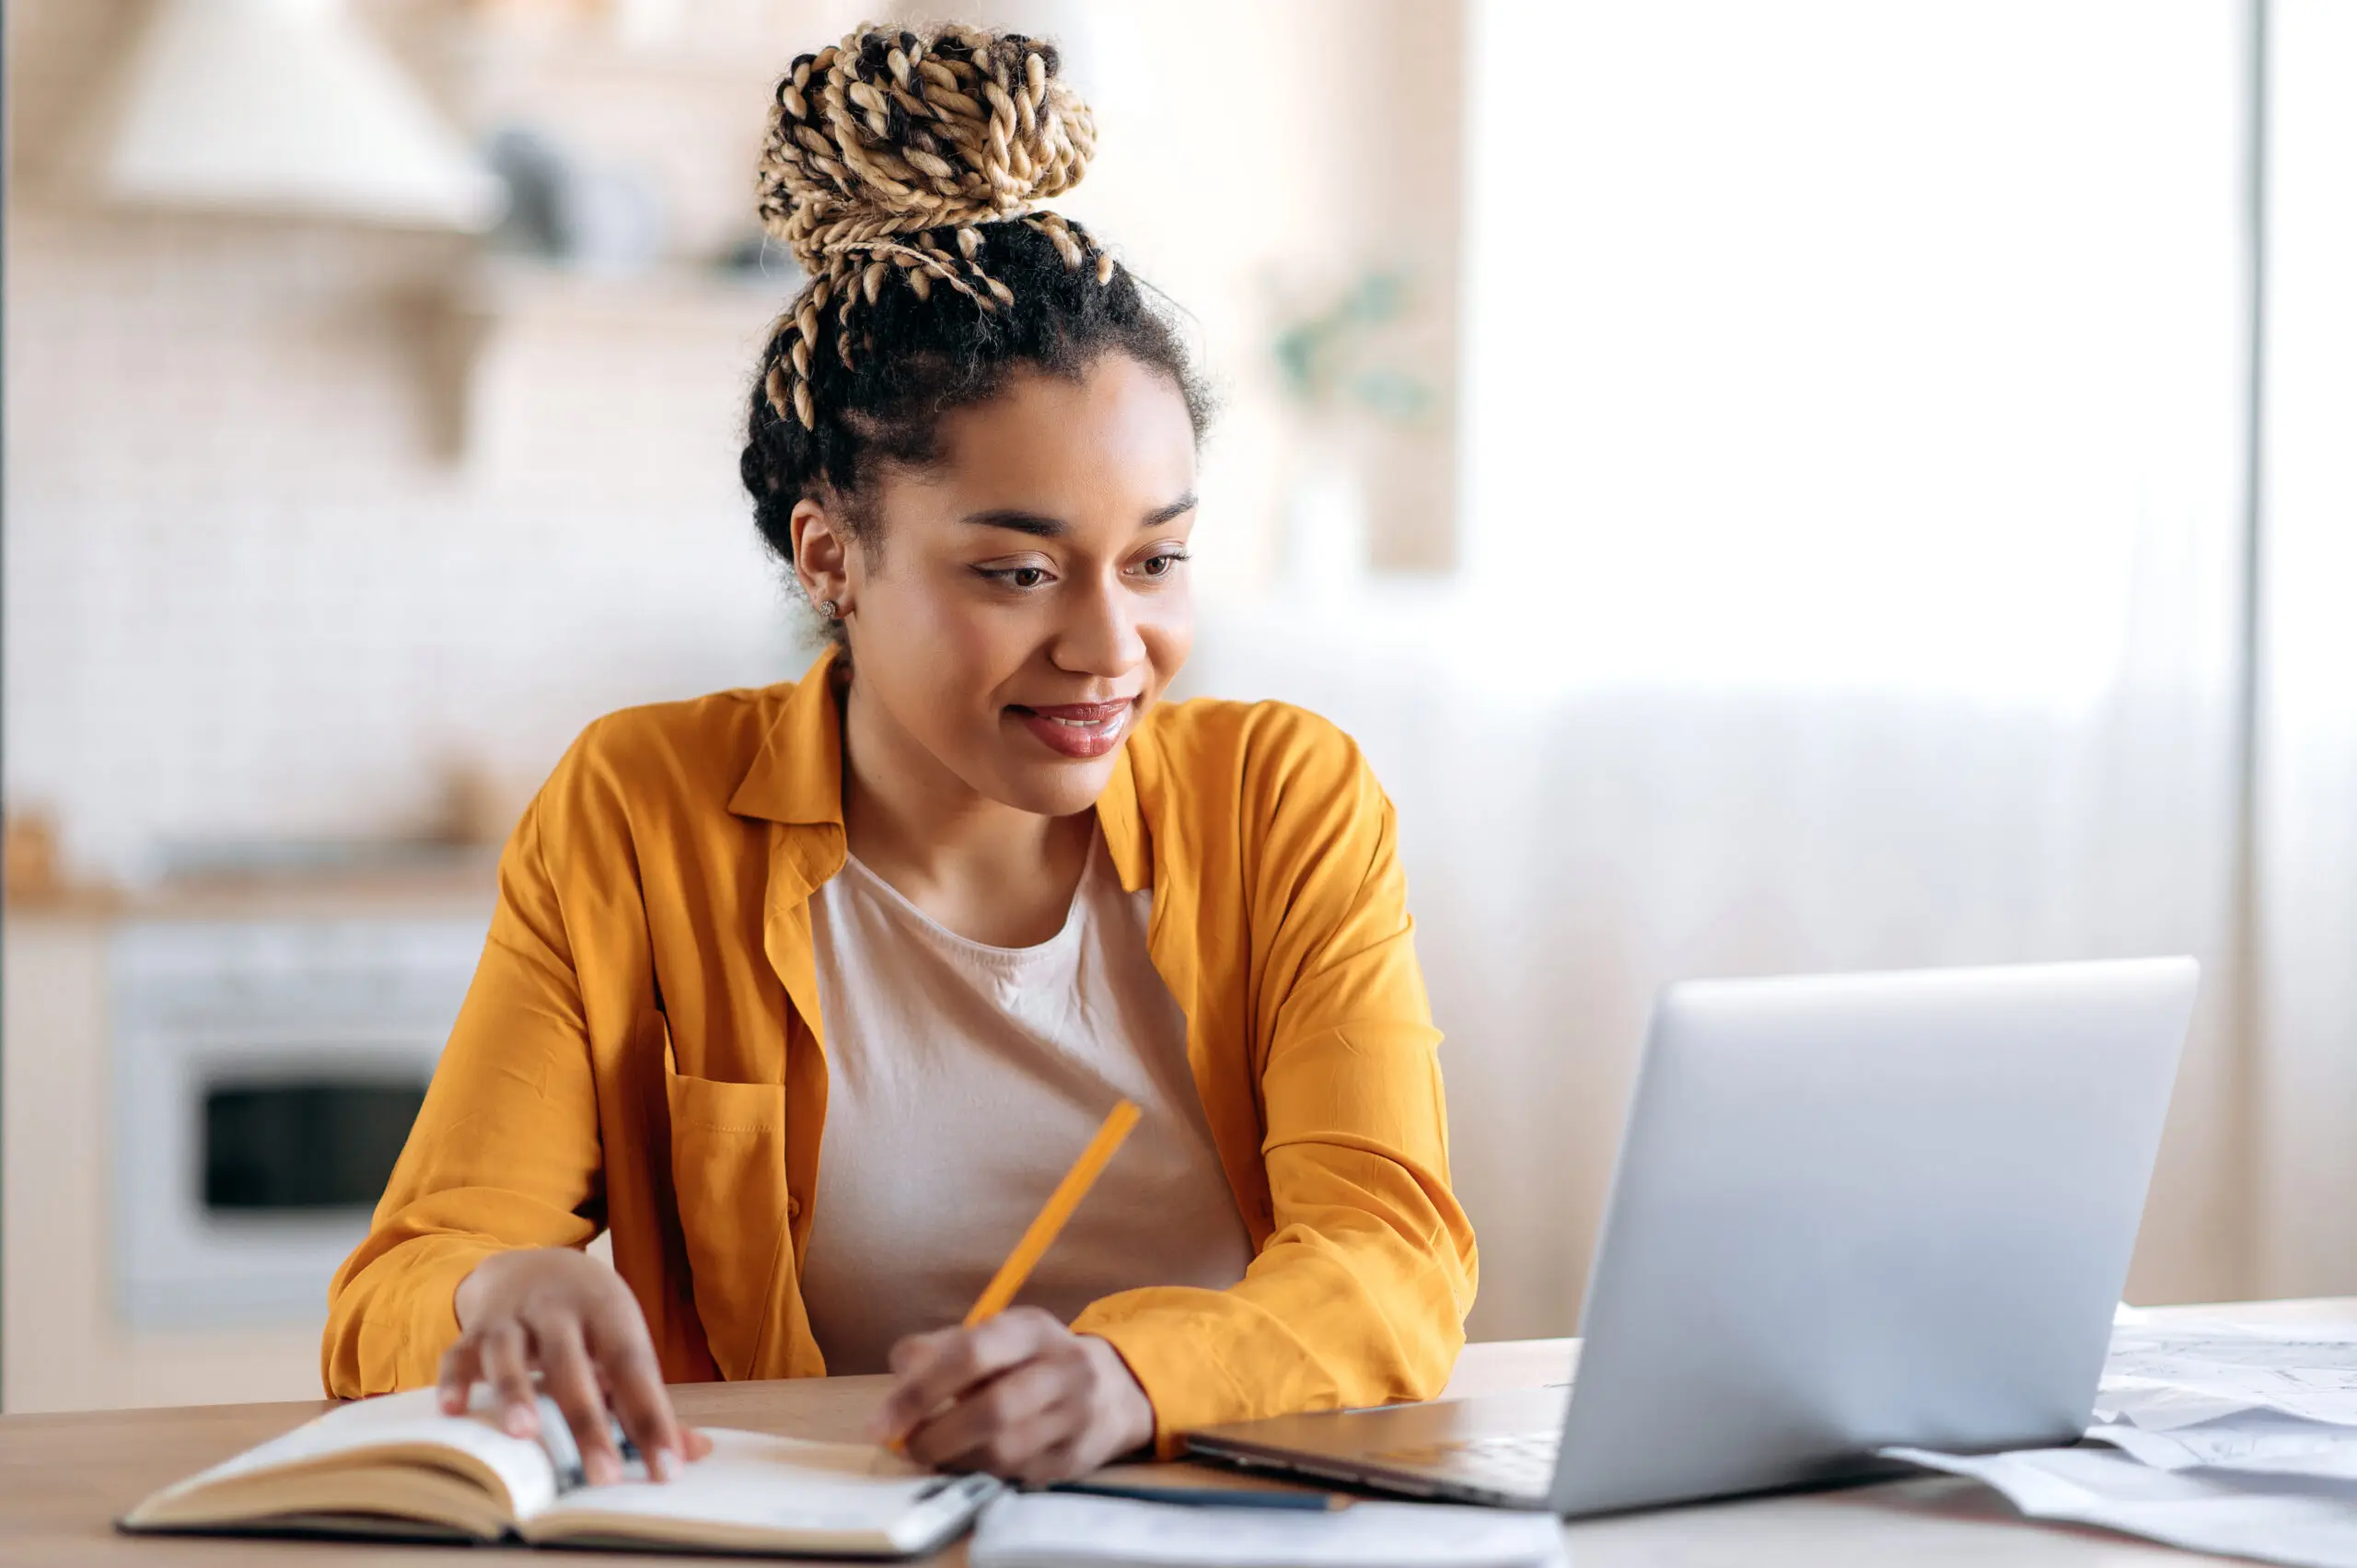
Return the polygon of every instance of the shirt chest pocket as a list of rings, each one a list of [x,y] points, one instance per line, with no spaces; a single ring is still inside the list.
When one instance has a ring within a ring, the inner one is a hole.
[[[784,1090],[783,1085],[731,1082],[681,1074],[664,1014],[650,1010],[640,1026],[660,1039],[670,1145],[670,1171],[691,1272],[693,1301],[717,1365],[731,1379],[751,1376],[772,1313],[777,1272],[788,1250],[789,1203],[785,1166]]]

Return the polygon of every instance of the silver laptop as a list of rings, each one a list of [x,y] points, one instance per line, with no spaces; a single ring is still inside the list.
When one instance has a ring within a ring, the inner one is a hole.
[[[1226,1460],[1421,1496],[1585,1514],[1890,1474],[1873,1453],[1889,1444],[1971,1452],[2075,1442],[2087,1424],[2193,1005],[2198,966],[2181,958],[1677,984],[1657,1002],[1589,1282],[1575,1381],[1566,1389],[1234,1423],[1190,1434],[1190,1449]]]

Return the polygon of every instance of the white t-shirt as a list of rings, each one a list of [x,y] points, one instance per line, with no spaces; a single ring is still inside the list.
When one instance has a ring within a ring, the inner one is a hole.
[[[1069,1320],[1086,1305],[1110,1293],[1154,1283],[1224,1288],[1240,1281],[1253,1249],[1220,1164],[1186,1057],[1185,1017],[1149,958],[1146,938],[1151,893],[1124,891],[1101,837],[1095,843],[1063,928],[1039,946],[1009,949],[971,942],[939,925],[854,857],[812,896],[813,935],[829,1084],[811,1232],[801,1283],[812,1329],[831,1374],[880,1372],[897,1338],[958,1323],[1115,1102],[1134,1099],[1144,1115],[1016,1298]]]

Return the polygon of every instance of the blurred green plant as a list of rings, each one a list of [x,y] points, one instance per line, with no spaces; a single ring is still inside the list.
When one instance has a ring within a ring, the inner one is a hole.
[[[1390,424],[1406,424],[1420,421],[1438,401],[1434,388],[1398,348],[1396,329],[1411,317],[1415,298],[1411,277],[1402,270],[1377,268],[1360,275],[1323,308],[1282,324],[1271,344],[1282,383],[1293,402],[1311,411],[1359,410]]]

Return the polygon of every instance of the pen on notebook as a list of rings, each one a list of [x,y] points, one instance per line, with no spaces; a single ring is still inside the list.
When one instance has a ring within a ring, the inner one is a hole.
[[[1248,1488],[1178,1487],[1080,1481],[1048,1482],[1043,1491],[1194,1506],[1266,1508],[1303,1511],[1334,1511],[1348,1505],[1350,1499],[1323,1492]]]
[[[1140,1107],[1126,1098],[1117,1103],[966,1315],[962,1326],[970,1329],[1004,1309],[1013,1300],[1112,1156],[1141,1118]],[[886,1446],[894,1453],[904,1452],[905,1443],[897,1438]]]

